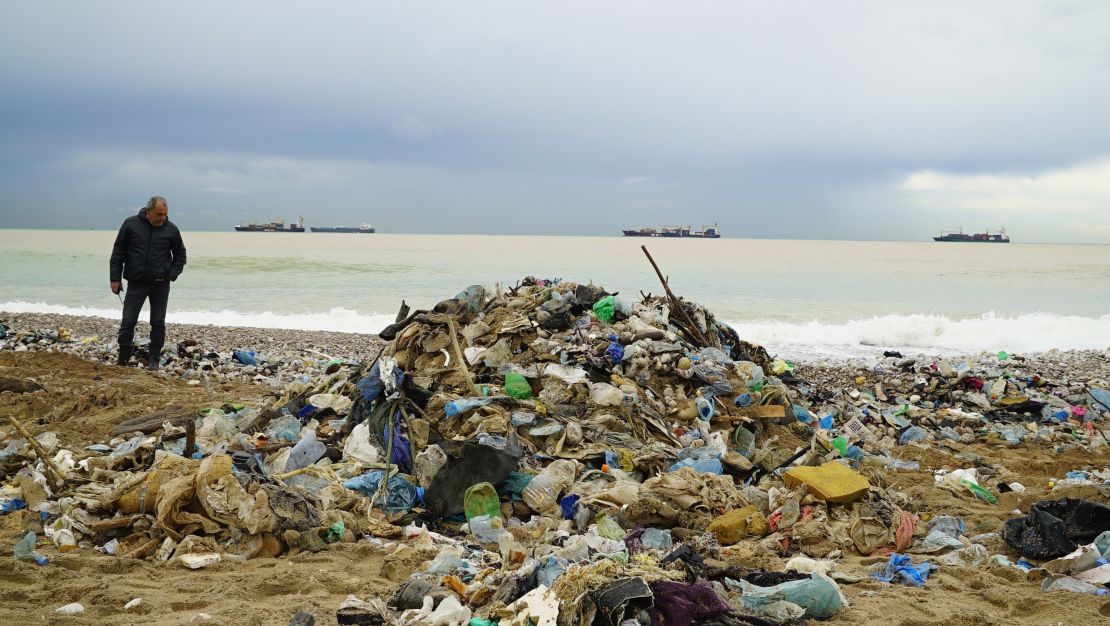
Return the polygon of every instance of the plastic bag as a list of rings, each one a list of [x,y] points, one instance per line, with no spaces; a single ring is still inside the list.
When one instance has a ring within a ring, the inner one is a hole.
[[[743,580],[737,581],[726,578],[726,583],[729,587],[744,591],[739,601],[743,607],[762,613],[772,604],[781,601],[792,603],[805,609],[805,616],[812,619],[826,619],[840,612],[848,603],[835,581],[822,573],[813,573],[809,579],[791,581],[770,587],[759,587]]]
[[[380,450],[370,442],[369,423],[363,422],[353,428],[343,446],[343,457],[345,461],[357,463],[363,465],[371,465],[379,462],[381,454]]]

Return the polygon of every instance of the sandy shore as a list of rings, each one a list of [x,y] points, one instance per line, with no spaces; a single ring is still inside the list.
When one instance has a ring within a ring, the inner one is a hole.
[[[376,335],[351,333],[182,324],[167,324],[166,350],[170,351],[179,341],[194,340],[213,350],[222,351],[237,349],[275,354],[300,353],[319,357],[321,353],[337,358],[356,360],[373,357],[383,344]],[[66,328],[75,340],[94,336],[98,339],[91,344],[99,348],[109,347],[114,349],[119,320],[96,317],[26,313],[9,313],[0,311],[0,321],[16,331],[42,331],[61,328]],[[136,340],[149,337],[149,324],[141,319],[136,329]]]

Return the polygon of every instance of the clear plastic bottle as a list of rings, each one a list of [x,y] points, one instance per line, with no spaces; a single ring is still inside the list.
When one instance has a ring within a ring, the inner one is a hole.
[[[48,561],[47,557],[39,553],[35,549],[35,543],[37,538],[34,532],[29,532],[14,546],[14,556],[17,560],[32,561],[39,565],[46,565]]]
[[[524,501],[532,510],[542,513],[550,511],[558,506],[558,496],[573,484],[578,464],[572,460],[562,459],[553,462],[532,480],[522,491],[522,497]]]

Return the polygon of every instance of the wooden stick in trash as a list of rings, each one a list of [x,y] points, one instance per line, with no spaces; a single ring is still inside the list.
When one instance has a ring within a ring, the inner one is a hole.
[[[481,395],[471,376],[459,344],[457,337],[457,328],[453,318],[449,318],[448,323],[450,338],[453,346],[458,367],[461,371],[472,395],[477,396]]]
[[[29,443],[36,455],[43,461],[44,465],[48,470],[46,474],[47,479],[53,489],[57,489],[64,482],[65,476],[64,472],[56,465],[42,446],[25,428],[17,419],[14,415],[7,415],[9,420]]]
[[[184,452],[184,457],[188,459],[193,458],[193,454],[195,447],[195,419],[188,419],[185,424],[186,434],[186,438]]]
[[[710,344],[702,334],[695,323],[688,314],[671,290],[667,282],[658,266],[648,251],[645,244],[641,247],[654,269],[664,288],[666,293],[671,301],[672,305],[680,311],[688,324],[691,331],[694,335],[701,343],[703,347],[708,347]]]

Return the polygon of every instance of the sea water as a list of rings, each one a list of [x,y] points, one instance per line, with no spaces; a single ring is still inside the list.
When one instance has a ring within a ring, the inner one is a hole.
[[[646,245],[677,295],[700,302],[746,337],[787,358],[861,356],[891,349],[947,354],[986,351],[1032,352],[1053,349],[1105,349],[1110,346],[1110,245],[1081,245],[719,239],[715,240],[606,237],[198,232],[183,232],[189,263],[172,289],[169,322],[374,333],[393,321],[402,299],[414,309],[427,308],[475,283],[510,288],[525,276],[597,283],[631,301],[663,289],[640,246]],[[0,230],[0,310],[119,317],[121,303],[108,289],[108,262],[115,231]]]

